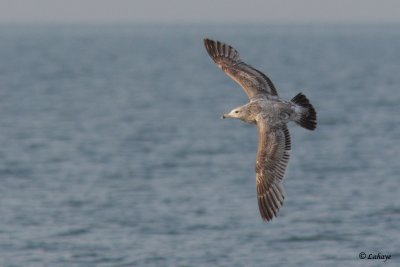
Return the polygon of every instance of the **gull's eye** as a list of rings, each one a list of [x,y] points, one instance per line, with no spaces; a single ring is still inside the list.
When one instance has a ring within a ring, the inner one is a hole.
[[[238,109],[237,111],[236,109],[235,113],[239,113]]]

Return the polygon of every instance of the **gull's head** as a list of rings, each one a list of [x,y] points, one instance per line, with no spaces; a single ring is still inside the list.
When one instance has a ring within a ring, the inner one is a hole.
[[[236,108],[229,112],[230,113],[224,114],[222,115],[222,119],[229,118],[233,118],[242,119],[243,115],[244,115],[242,110],[240,109],[242,108]]]
[[[236,108],[226,114],[223,114],[222,119],[229,118],[234,118],[239,119],[247,123],[256,123],[256,117],[257,113],[252,112],[252,104],[250,103]]]

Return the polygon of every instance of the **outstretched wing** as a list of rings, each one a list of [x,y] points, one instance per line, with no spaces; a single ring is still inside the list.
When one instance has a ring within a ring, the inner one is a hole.
[[[283,203],[284,197],[284,191],[281,184],[290,155],[291,147],[290,134],[286,125],[282,126],[279,128],[270,128],[264,120],[257,123],[259,134],[259,140],[258,153],[256,165],[256,180],[257,194],[259,209],[262,219],[269,222],[274,217],[276,217],[279,210]]]
[[[204,39],[204,43],[207,51],[210,56],[219,67],[229,76],[234,80],[241,85],[247,95],[248,95],[249,99],[253,99],[262,96],[278,96],[277,92],[271,80],[266,75],[242,61],[241,60],[237,51],[231,46],[221,42],[208,39]]]

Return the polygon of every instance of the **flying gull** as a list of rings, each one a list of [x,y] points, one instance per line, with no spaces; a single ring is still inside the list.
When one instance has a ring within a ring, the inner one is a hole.
[[[289,160],[291,149],[290,133],[287,127],[288,122],[293,121],[305,129],[312,130],[316,129],[316,111],[304,94],[298,93],[294,98],[289,101],[285,101],[280,98],[274,85],[270,79],[263,73],[247,64],[241,60],[237,51],[231,46],[221,42],[208,39],[204,39],[204,45],[209,55],[220,68],[243,88],[249,99],[249,103],[234,109],[227,114],[223,114],[222,118],[234,118],[239,119],[245,122],[257,125],[259,137],[258,151],[256,163],[256,186],[259,210],[263,221],[269,221],[276,217],[279,210],[283,203],[284,197],[284,191],[282,185],[282,180]]]

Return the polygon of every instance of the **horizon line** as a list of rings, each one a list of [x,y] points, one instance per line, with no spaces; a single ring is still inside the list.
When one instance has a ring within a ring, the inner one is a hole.
[[[396,25],[400,25],[400,21],[369,21],[365,20],[361,21],[354,20],[354,21],[349,20],[335,21],[295,21],[297,20],[289,21],[280,21],[276,20],[272,21],[187,21],[183,20],[169,21],[162,21],[124,20],[50,20],[43,20],[41,21],[37,20],[15,21],[17,20],[1,21],[0,19],[0,26],[32,26],[39,25],[48,26],[55,25],[53,26],[62,25],[86,25],[90,26],[101,25],[140,25],[181,26],[221,26],[236,25],[269,26],[344,26],[348,25],[353,26],[375,26]]]

